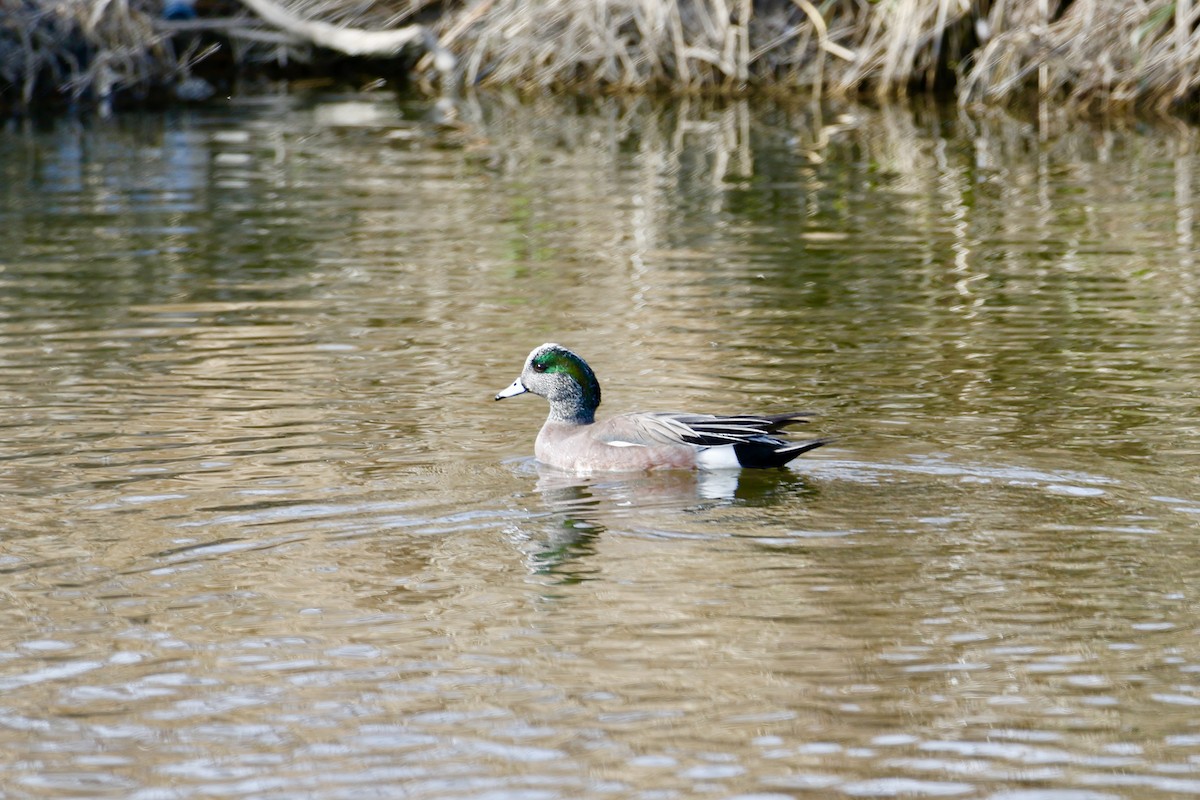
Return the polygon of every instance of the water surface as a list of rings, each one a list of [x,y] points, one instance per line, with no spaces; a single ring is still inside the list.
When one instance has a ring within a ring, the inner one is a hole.
[[[1200,351],[1192,186],[1199,162],[1193,130],[1034,126],[1016,118],[973,119],[935,110],[602,105],[580,108],[495,98],[462,108],[461,125],[436,125],[424,104],[368,95],[237,100],[213,110],[5,127],[0,134],[0,615],[0,783],[10,797],[764,798],[914,796],[1072,800],[1200,795],[1200,557],[1196,556]],[[603,410],[817,410],[813,432],[839,438],[783,471],[577,477],[539,466],[530,454],[546,406],[532,396],[492,403],[533,346],[554,339],[588,357],[604,384]]]

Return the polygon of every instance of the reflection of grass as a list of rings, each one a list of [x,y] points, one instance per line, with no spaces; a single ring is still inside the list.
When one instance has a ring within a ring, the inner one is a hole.
[[[1167,393],[1186,391],[1170,382],[1180,367],[1160,354],[1193,337],[1196,299],[1194,211],[1195,137],[1187,128],[1084,126],[1068,115],[1046,115],[1037,123],[1001,113],[972,117],[934,106],[845,108],[836,115],[812,105],[749,109],[749,104],[692,102],[664,108],[622,98],[598,105],[591,115],[565,118],[546,100],[523,107],[494,104],[478,119],[505,160],[493,180],[547,186],[533,202],[533,212],[554,220],[536,233],[566,264],[592,262],[575,270],[587,292],[580,295],[566,275],[549,285],[528,275],[500,286],[539,309],[556,308],[563,297],[587,296],[586,336],[617,340],[633,331],[665,331],[675,345],[670,364],[660,364],[654,346],[606,364],[639,375],[717,375],[715,392],[700,384],[674,388],[676,403],[700,410],[739,404],[776,406],[793,394],[825,412],[821,429],[854,447],[888,438],[981,442],[991,437],[1039,447],[1083,405],[1105,406],[1102,422],[1068,436],[1114,453],[1137,446],[1129,430],[1155,424],[1136,397],[1148,385]],[[585,209],[569,200],[574,178],[546,153],[565,152],[592,177],[615,176]],[[947,423],[938,431],[853,425],[858,401],[871,410],[863,418],[906,421],[916,407]],[[656,407],[662,399],[627,383],[615,385],[610,410]],[[869,374],[873,380],[848,392],[846,375]],[[625,145],[606,139],[604,132],[619,132]],[[639,197],[634,214],[621,197]]]
[[[436,3],[420,0],[365,3],[349,0],[284,0],[281,4],[305,19],[378,31],[422,21],[458,60],[460,78],[466,85],[497,84],[531,89],[700,91],[736,95],[755,89],[805,89],[829,96],[870,92],[886,96],[958,86],[964,101],[1009,102],[1029,92],[1068,99],[1074,105],[1107,108],[1138,104],[1162,108],[1192,97],[1200,80],[1200,48],[1193,46],[1200,10],[1191,0],[973,0],[895,0],[867,3],[856,0],[538,0],[490,0]],[[267,28],[235,2],[200,2],[198,20],[168,29],[159,18],[161,0],[3,0],[0,5],[0,84],[27,103],[45,95],[106,96],[124,88],[136,94],[181,80],[194,60],[216,45],[223,60],[209,62],[208,71],[255,71],[268,61],[312,59],[311,47]],[[432,58],[416,62],[432,76]],[[394,64],[379,69],[394,75]]]

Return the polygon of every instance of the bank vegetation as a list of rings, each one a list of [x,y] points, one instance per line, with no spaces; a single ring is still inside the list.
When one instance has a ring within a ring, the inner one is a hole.
[[[1187,0],[470,0],[0,0],[0,106],[15,110],[54,102],[125,103],[203,99],[243,81],[294,78],[354,81],[358,85],[383,80],[448,95],[484,85],[502,85],[527,91],[664,92],[739,95],[762,92],[828,97],[871,95],[888,98],[919,92],[952,92],[962,104],[1012,104],[1034,98],[1092,112],[1132,108],[1191,111],[1200,81],[1200,2]]]

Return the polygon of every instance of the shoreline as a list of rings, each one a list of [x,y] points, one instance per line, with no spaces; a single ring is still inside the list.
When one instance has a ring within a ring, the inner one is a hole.
[[[753,0],[684,3],[680,0],[563,0],[529,3],[518,0],[481,0],[475,3],[376,2],[368,5],[342,0],[114,0],[96,4],[75,0],[8,0],[0,14],[0,112],[9,115],[73,107],[109,109],[206,102],[238,81],[321,80],[348,87],[382,83],[432,96],[455,96],[476,87],[503,88],[529,93],[617,94],[628,93],[725,96],[794,95],[829,100],[890,100],[927,94],[953,98],[961,107],[1016,107],[1047,102],[1077,114],[1147,113],[1194,116],[1200,96],[1200,9],[1190,0],[1042,0],[975,0],[966,7],[950,0],[901,0],[863,5],[847,0]]]

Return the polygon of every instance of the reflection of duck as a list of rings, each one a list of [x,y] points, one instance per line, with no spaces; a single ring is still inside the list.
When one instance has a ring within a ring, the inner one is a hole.
[[[649,474],[632,474],[603,476],[581,475],[538,463],[536,488],[549,509],[560,513],[575,514],[585,517],[597,525],[599,516],[644,511],[655,508],[691,508],[698,500],[731,499],[737,484],[737,473],[709,473],[693,471],[659,471]]]
[[[559,581],[571,583],[586,580],[589,572],[582,562],[595,553],[598,538],[623,517],[635,517],[655,508],[695,508],[698,499],[709,499],[700,491],[703,473],[672,471],[630,475],[604,480],[563,471],[537,463],[538,478],[536,488],[544,503],[547,514],[535,514],[526,528],[523,547],[532,572],[543,574],[554,574]],[[736,472],[732,479],[736,486]]]
[[[636,528],[653,512],[689,512],[731,504],[764,508],[814,491],[801,475],[787,471],[693,471],[669,470],[604,476],[580,475],[538,463],[536,467],[538,478],[535,489],[544,503],[546,513],[533,513],[519,526],[519,541],[533,573],[553,574],[561,582],[578,582],[589,578],[585,560],[595,554],[598,540],[608,529]]]
[[[585,579],[580,570],[565,570],[564,565],[595,553],[594,542],[606,529],[597,519],[599,515],[591,513],[599,503],[586,483],[574,483],[558,482],[546,487],[540,479],[537,487],[551,513],[543,535],[533,538],[537,549],[529,555],[533,571],[540,573],[554,572],[561,575],[564,581],[574,583]]]
[[[639,515],[654,509],[691,510],[716,503],[752,506],[764,506],[791,496],[812,494],[814,490],[802,475],[788,471],[691,471],[669,470],[608,476],[604,478],[567,472],[537,463],[538,479],[536,487],[549,510],[557,514],[583,521],[587,527],[605,530],[604,519],[628,514]]]
[[[739,506],[761,508],[771,507],[790,498],[798,497],[807,500],[815,498],[818,490],[800,474],[786,470],[765,472],[758,470],[734,473],[736,480],[729,495],[723,496]]]
[[[550,403],[549,417],[537,437],[534,451],[541,461],[563,469],[581,471],[629,471],[663,468],[697,468],[780,467],[799,455],[828,443],[823,439],[793,443],[774,435],[789,425],[808,421],[804,414],[714,416],[668,412],[622,414],[597,423],[594,416],[602,395],[595,374],[582,358],[560,345],[549,343],[532,350],[522,372],[511,385],[496,395],[497,400],[529,392],[545,397]]]

